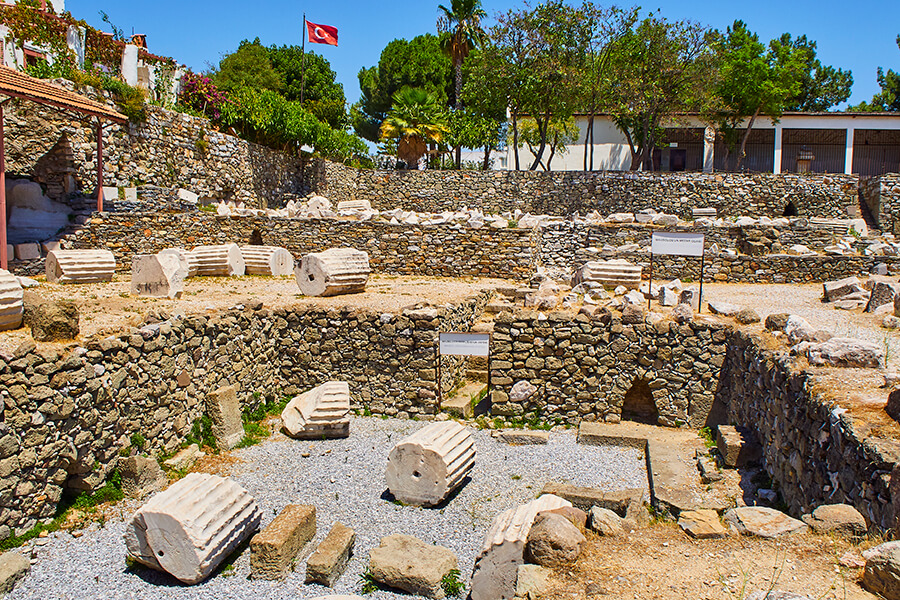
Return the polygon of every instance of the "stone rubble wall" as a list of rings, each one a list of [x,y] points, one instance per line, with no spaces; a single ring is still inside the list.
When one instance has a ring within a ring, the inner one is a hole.
[[[900,174],[894,173],[889,173],[871,177],[864,177],[860,179],[860,197],[877,221],[879,227],[882,231],[897,235],[900,231],[899,218],[895,213],[894,208],[900,209]]]
[[[116,466],[120,451],[129,447],[134,433],[147,439],[143,451],[153,454],[175,451],[203,411],[205,394],[225,385],[237,385],[242,406],[253,410],[262,402],[276,400],[335,379],[349,382],[354,408],[405,418],[433,414],[436,409],[436,347],[438,330],[451,329],[468,330],[487,298],[483,294],[456,306],[404,310],[398,314],[302,307],[272,310],[247,304],[214,317],[198,316],[172,319],[104,339],[94,339],[66,354],[23,346],[14,356],[0,359],[0,396],[3,400],[0,424],[0,540],[33,527],[37,521],[52,518],[64,489],[97,489]],[[444,366],[450,377],[459,377],[459,367]]]
[[[242,201],[249,207],[265,208],[282,206],[284,194],[302,194],[310,190],[302,181],[307,166],[296,157],[217,131],[208,120],[149,105],[144,123],[105,124],[103,137],[104,185],[131,187],[150,185],[167,188],[181,187],[216,200]],[[96,122],[73,117],[70,113],[23,100],[13,100],[5,111],[8,172],[31,177],[46,187],[48,198],[63,201],[67,195],[81,191],[93,194],[97,182],[96,145]],[[66,87],[113,107],[109,94],[61,80],[55,80]],[[314,166],[309,176],[314,179]]]
[[[543,419],[557,417],[573,425],[583,420],[617,422],[621,420],[624,398],[637,380],[648,384],[659,415],[659,425],[700,427],[706,425],[726,351],[727,326],[717,319],[699,320],[679,325],[667,318],[655,322],[625,323],[617,312],[608,321],[562,312],[550,313],[544,321],[535,314],[505,312],[495,319],[491,353],[492,412],[502,415],[540,414]],[[513,386],[524,379],[538,389],[527,401],[513,402],[509,396]]]
[[[821,504],[847,503],[858,509],[872,525],[887,530],[894,528],[895,517],[891,502],[890,477],[892,468],[900,456],[900,445],[894,436],[877,435],[817,390],[827,389],[828,385],[818,384],[815,372],[802,371],[791,364],[789,357],[763,349],[765,343],[753,335],[737,331],[731,334],[716,397],[717,409],[727,413],[727,422],[745,426],[756,431],[763,446],[765,467],[794,515],[807,513]]]
[[[460,228],[449,226],[417,226],[329,219],[302,219],[251,217],[221,217],[200,212],[188,214],[135,214],[97,213],[77,235],[69,237],[65,243],[75,248],[108,248],[114,253],[120,271],[129,271],[132,255],[157,252],[168,247],[188,247],[228,243],[249,244],[254,232],[260,233],[263,245],[285,246],[298,259],[304,254],[344,246],[368,252],[371,267],[377,272],[407,275],[458,276],[478,276],[525,279],[533,273],[536,259],[534,231],[520,229]]]
[[[715,207],[721,217],[747,215],[781,217],[790,202],[800,216],[845,218],[859,211],[858,176],[844,175],[654,173],[607,171],[594,172],[466,171],[382,171],[357,169],[325,161],[316,189],[334,202],[345,200],[369,200],[374,208],[439,212],[467,206],[494,213],[519,210],[532,213],[565,216],[576,212],[583,215],[595,210],[605,214],[637,211],[648,208],[690,219],[694,207]]]

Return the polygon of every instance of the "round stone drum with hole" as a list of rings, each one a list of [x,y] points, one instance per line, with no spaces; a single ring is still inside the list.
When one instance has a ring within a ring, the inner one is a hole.
[[[396,444],[389,454],[386,472],[387,485],[395,499],[405,504],[424,506],[434,506],[440,503],[462,484],[474,465],[475,457],[474,441],[469,431],[459,423],[448,421],[428,425]]]

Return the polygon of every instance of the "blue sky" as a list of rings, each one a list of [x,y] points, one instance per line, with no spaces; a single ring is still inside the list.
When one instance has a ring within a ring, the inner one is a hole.
[[[300,44],[303,11],[314,22],[338,27],[340,46],[307,45],[327,58],[331,63],[350,103],[359,99],[358,69],[376,64],[383,47],[394,38],[411,38],[419,34],[435,31],[438,1],[373,1],[292,2],[285,0],[258,0],[254,2],[195,0],[141,2],[101,0],[67,0],[66,9],[99,29],[108,30],[98,13],[104,9],[114,24],[128,33],[146,33],[150,52],[170,56],[196,70],[202,70],[236,48],[242,39],[259,37],[264,44]],[[894,40],[900,32],[900,0],[860,1],[763,0],[735,3],[719,0],[685,0],[639,4],[646,9],[659,9],[668,19],[690,19],[722,30],[739,17],[766,42],[787,31],[796,36],[803,34],[818,43],[818,55],[822,63],[853,70],[854,82],[851,104],[870,99],[879,90],[875,78],[878,65],[900,71],[900,52]],[[482,0],[488,15],[523,6],[521,1]]]

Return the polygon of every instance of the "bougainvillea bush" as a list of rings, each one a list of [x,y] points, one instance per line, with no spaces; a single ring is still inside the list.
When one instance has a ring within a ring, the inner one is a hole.
[[[229,101],[226,92],[218,89],[209,77],[189,71],[182,76],[181,83],[181,90],[178,96],[178,102],[184,106],[217,121],[221,118],[224,105]]]

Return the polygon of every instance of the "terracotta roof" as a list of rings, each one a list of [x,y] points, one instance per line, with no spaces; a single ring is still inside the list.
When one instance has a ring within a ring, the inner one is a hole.
[[[104,120],[120,123],[127,123],[127,117],[108,107],[79,94],[67,90],[40,79],[32,77],[13,69],[0,65],[0,94],[29,100],[39,103],[98,117]]]

